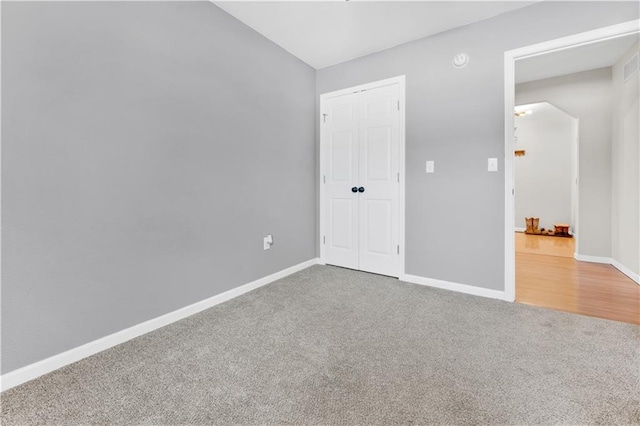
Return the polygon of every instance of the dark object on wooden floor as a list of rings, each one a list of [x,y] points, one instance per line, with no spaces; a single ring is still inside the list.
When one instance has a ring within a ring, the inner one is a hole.
[[[554,224],[554,234],[560,236],[570,236],[569,231],[569,225],[567,224]]]

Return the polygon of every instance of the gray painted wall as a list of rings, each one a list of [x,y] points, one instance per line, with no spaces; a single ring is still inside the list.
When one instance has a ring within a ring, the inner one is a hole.
[[[574,126],[575,118],[545,101],[528,107],[533,113],[515,118],[517,141],[515,145],[517,150],[525,150],[525,155],[514,158],[515,201],[515,223],[517,228],[526,228],[525,217],[540,217],[539,228],[554,229],[554,223],[566,223],[572,225],[573,157],[573,149],[575,142]]]
[[[3,201],[2,270],[2,369],[5,373],[315,257],[316,204],[314,70],[208,2],[39,2],[2,3],[2,187]],[[262,251],[262,237],[270,232],[276,241],[271,251]]]
[[[503,157],[503,51],[639,17],[637,3],[543,3],[317,72],[207,2],[31,3],[2,3],[3,203],[2,372],[7,372],[314,257],[317,249],[317,144],[314,140],[317,94],[401,74],[407,74],[407,191],[407,273],[498,289],[503,289],[503,172],[486,173],[486,157]],[[471,54],[471,64],[463,70],[452,70],[449,60],[461,50]],[[261,238],[271,232],[277,243],[271,251],[262,251]],[[436,175],[423,175],[424,160],[436,160]]]
[[[579,254],[604,257],[611,257],[611,171],[612,93],[611,68],[605,68],[520,84],[516,86],[516,104],[523,104],[547,100],[579,120],[579,151],[578,155],[579,185],[578,221],[577,228]]]
[[[406,171],[406,273],[499,290],[504,288],[504,103],[503,85],[504,51],[638,18],[639,5],[634,2],[542,2],[513,12],[324,69],[317,72],[317,94],[404,74],[407,85],[406,134],[407,140]],[[451,60],[458,52],[467,52],[472,60],[464,69],[452,69]],[[487,173],[488,157],[499,157],[499,173]],[[424,174],[426,160],[435,160],[436,174]]]
[[[612,68],[613,90],[613,136],[612,159],[612,257],[636,274],[640,274],[640,153],[639,145],[640,141],[639,123],[640,119],[640,71],[625,82],[623,78],[623,65],[640,50],[637,42]]]

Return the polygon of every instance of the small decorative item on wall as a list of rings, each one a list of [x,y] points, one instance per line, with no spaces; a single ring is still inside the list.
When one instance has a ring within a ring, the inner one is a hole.
[[[454,57],[452,61],[452,65],[456,68],[462,68],[466,66],[469,62],[469,56],[468,54],[463,52],[456,55]]]
[[[525,156],[525,150],[515,150],[515,156]]]

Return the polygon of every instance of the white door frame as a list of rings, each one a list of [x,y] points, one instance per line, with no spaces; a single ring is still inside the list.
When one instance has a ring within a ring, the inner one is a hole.
[[[505,137],[505,186],[505,300],[515,301],[515,217],[513,156],[514,148],[514,119],[515,97],[515,61],[541,55],[573,48],[594,43],[638,33],[640,32],[640,20],[634,20],[623,23],[548,41],[512,50],[506,51],[504,55]]]
[[[580,183],[579,179],[580,173],[579,165],[580,151],[580,135],[579,131],[580,125],[580,118],[571,116],[573,119],[573,131],[572,152],[572,225],[572,232],[574,240],[574,258],[579,251],[579,210],[579,195]]]
[[[373,89],[391,85],[398,84],[399,88],[399,133],[398,137],[399,185],[398,240],[399,248],[399,268],[398,273],[401,278],[405,272],[405,132],[405,75],[394,77],[326,93],[320,95],[319,123],[322,123],[323,119],[324,106],[327,100],[354,92]],[[320,234],[318,239],[320,247],[320,253],[319,264],[325,264],[325,246],[324,242],[325,228],[325,216],[323,207],[326,196],[323,183],[326,174],[325,167],[323,137],[324,128],[320,125],[320,132],[319,189],[320,193],[319,214],[319,228]]]

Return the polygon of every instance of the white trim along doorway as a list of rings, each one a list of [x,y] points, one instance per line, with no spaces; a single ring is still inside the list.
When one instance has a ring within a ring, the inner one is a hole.
[[[320,264],[331,264],[396,277],[404,276],[405,266],[405,75],[330,92],[320,95],[320,165],[319,170],[320,200],[319,223]]]
[[[514,301],[516,296],[515,265],[515,196],[514,173],[514,119],[515,97],[515,62],[519,60],[600,42],[630,35],[640,33],[640,19],[623,23],[536,44],[508,51],[504,53],[505,136],[505,263],[505,300]]]

